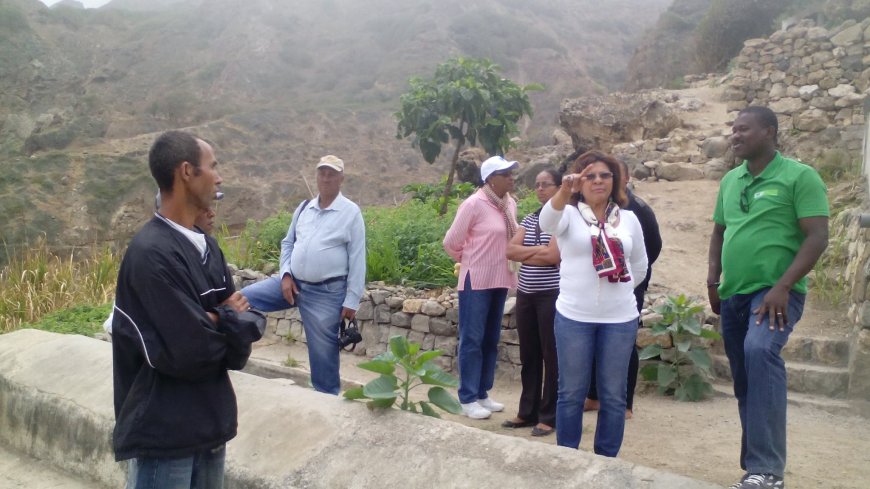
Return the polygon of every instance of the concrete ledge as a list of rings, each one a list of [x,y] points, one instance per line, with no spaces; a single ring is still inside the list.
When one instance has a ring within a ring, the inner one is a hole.
[[[239,436],[228,445],[227,482],[228,489],[416,487],[487,488],[568,488],[707,489],[714,485],[613,459],[479,430],[455,423],[397,411],[371,412],[361,403],[351,402],[289,384],[281,379],[267,379],[235,372],[233,378],[240,406]],[[24,330],[0,336],[0,443],[42,459],[68,472],[88,477],[105,487],[123,486],[124,465],[113,462],[110,439],[113,424],[110,346],[102,341],[76,336],[67,336],[31,330]]]

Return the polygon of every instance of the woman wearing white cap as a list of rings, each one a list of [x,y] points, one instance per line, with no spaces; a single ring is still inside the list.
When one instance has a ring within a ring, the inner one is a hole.
[[[508,193],[514,189],[514,171],[518,166],[516,161],[508,161],[500,156],[493,156],[481,164],[482,188],[461,204],[454,220],[443,241],[444,250],[460,264],[458,285],[459,295],[459,351],[458,355],[460,382],[458,395],[465,415],[474,419],[486,419],[494,412],[503,411],[504,405],[488,397],[488,392],[493,385],[504,305],[508,290],[516,286],[516,276],[506,257],[507,244],[516,232],[516,202]]]

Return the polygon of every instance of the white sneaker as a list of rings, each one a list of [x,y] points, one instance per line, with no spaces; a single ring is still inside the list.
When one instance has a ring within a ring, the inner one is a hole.
[[[489,397],[484,399],[480,399],[478,402],[479,405],[488,410],[492,412],[500,412],[504,410],[504,404],[498,402]]]
[[[472,419],[488,419],[491,415],[491,411],[483,407],[480,403],[476,402],[471,402],[473,403],[461,404],[462,410],[464,415]]]

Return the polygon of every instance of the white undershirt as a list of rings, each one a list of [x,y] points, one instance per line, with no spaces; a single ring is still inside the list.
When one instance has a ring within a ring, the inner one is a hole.
[[[207,245],[205,235],[196,231],[187,228],[178,224],[173,221],[166,218],[158,213],[155,213],[156,216],[168,224],[183,235],[196,247],[200,254],[202,260],[206,259]]]

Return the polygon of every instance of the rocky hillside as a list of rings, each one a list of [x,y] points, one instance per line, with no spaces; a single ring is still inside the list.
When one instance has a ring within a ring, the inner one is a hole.
[[[429,2],[334,0],[288,4],[275,0],[160,1],[116,0],[98,10],[84,10],[61,6],[49,9],[36,0],[1,0],[0,5],[0,153],[5,171],[0,178],[0,211],[5,217],[0,231],[7,243],[17,244],[44,232],[52,242],[79,243],[125,234],[146,216],[153,186],[143,166],[145,151],[157,131],[184,126],[217,142],[228,191],[220,213],[230,225],[265,216],[305,197],[311,163],[324,153],[337,153],[349,161],[347,193],[364,204],[393,202],[405,182],[437,180],[443,168],[427,166],[406,141],[396,141],[394,112],[410,75],[429,75],[437,64],[452,55],[488,56],[503,66],[507,76],[521,83],[542,82],[548,89],[533,98],[537,116],[524,127],[524,137],[533,143],[548,142],[562,97],[601,92],[623,81],[625,64],[640,36],[669,0],[556,0],[548,1],[484,0],[470,4],[456,0]]]
[[[677,88],[683,85],[683,75],[724,70],[730,59],[737,55],[746,39],[766,36],[785,26],[794,25],[799,19],[810,18],[821,26],[833,27],[849,19],[862,19],[870,15],[870,3],[865,0],[805,0],[790,2],[775,0],[674,0],[670,7],[660,16],[655,26],[646,33],[629,63],[624,89],[631,90],[660,87]]]

